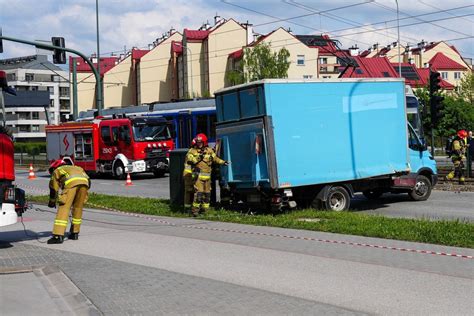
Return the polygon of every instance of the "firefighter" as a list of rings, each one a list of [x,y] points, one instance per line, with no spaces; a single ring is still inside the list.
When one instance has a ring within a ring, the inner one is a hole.
[[[185,159],[183,175],[184,185],[184,206],[186,210],[191,209],[191,207],[193,202],[194,188],[194,177],[192,167]],[[191,143],[191,145],[190,149],[195,148],[196,146],[196,141],[194,138]]]
[[[47,241],[48,244],[62,244],[65,232],[68,222],[68,218],[71,207],[73,208],[72,213],[72,219],[70,228],[69,239],[74,240],[78,239],[82,217],[83,206],[87,200],[88,195],[88,191],[90,187],[90,179],[81,167],[68,165],[62,160],[56,160],[51,163],[49,170],[51,177],[49,185],[50,189],[50,197],[48,206],[52,208],[56,207],[56,201],[60,187],[62,191],[59,195],[58,202],[59,205],[53,228],[53,237]]]
[[[223,160],[217,156],[212,148],[208,147],[208,143],[206,135],[201,133],[197,135],[195,139],[196,143],[195,147],[190,149],[186,157],[186,162],[191,165],[195,179],[194,182],[194,197],[192,207],[192,215],[197,216],[200,212],[203,213],[209,208],[211,187],[211,177],[212,167],[214,163],[221,165],[229,165],[227,161]]]
[[[459,184],[464,184],[465,180],[464,175],[464,164],[463,160],[465,157],[467,145],[466,141],[467,139],[467,133],[464,129],[457,132],[457,136],[453,139],[451,149],[451,157],[453,164],[453,168],[454,170],[450,172],[447,176],[448,181],[454,179],[452,178],[458,177],[459,181]]]

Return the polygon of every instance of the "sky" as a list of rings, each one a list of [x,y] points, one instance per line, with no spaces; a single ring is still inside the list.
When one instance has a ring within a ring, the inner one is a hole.
[[[328,34],[333,38],[339,40],[343,49],[357,44],[363,51],[376,42],[383,46],[397,41],[397,8],[395,0],[315,0],[311,1],[295,0],[272,1],[264,0],[243,1],[233,0],[99,0],[100,55],[108,55],[112,52],[118,54],[133,47],[144,48],[172,27],[181,32],[184,28],[197,29],[206,21],[213,25],[215,15],[253,24],[256,32],[265,34],[279,27],[290,28],[294,34]],[[31,40],[49,40],[54,36],[65,37],[66,46],[80,51],[88,55],[97,52],[96,31],[96,0],[0,0],[0,26],[5,36]],[[463,57],[474,58],[474,2],[470,0],[399,0],[399,13],[400,37],[402,45],[409,43],[413,46],[422,40],[429,41],[447,40],[458,49]],[[3,41],[4,53],[0,55],[0,59],[36,54],[34,47]]]

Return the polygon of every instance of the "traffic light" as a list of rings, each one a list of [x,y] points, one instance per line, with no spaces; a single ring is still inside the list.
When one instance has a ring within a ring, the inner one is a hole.
[[[431,119],[431,124],[434,129],[443,116],[443,103],[444,98],[436,93],[441,89],[441,77],[439,72],[431,71],[430,69],[429,86],[430,109]]]
[[[429,85],[430,96],[437,92],[437,91],[441,89],[440,82],[441,84],[441,79],[440,74],[439,72],[435,72],[430,70]]]
[[[54,49],[53,52],[53,63],[56,64],[66,64],[66,53],[64,50],[58,49]],[[65,41],[63,37],[52,37],[52,45],[55,46],[64,48],[65,46]]]

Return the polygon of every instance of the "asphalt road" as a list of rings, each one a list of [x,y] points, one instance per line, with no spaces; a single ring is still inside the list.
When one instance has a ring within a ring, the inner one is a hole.
[[[21,223],[0,228],[0,244],[4,245],[0,252],[0,267],[54,264],[59,267],[96,307],[106,315],[142,314],[149,315],[165,314],[300,315],[349,315],[366,314],[395,315],[471,315],[474,305],[472,298],[474,282],[473,250],[432,245],[316,232],[212,222],[201,220],[145,216],[140,217],[97,210],[85,210],[79,241],[66,240],[63,245],[48,245],[25,236]],[[42,242],[49,236],[55,212],[28,211],[24,222],[30,236],[38,233]]]
[[[416,218],[445,219],[457,219],[470,221],[474,221],[474,192],[462,192],[442,191],[434,190],[429,200],[421,202],[414,202],[408,199],[407,194],[386,194],[382,198],[370,201],[359,194],[352,200],[352,211],[370,214],[378,214],[393,217]],[[93,179],[91,191],[92,192],[114,195],[165,198],[169,198],[169,180],[168,176],[161,178],[155,178],[151,175],[143,174],[145,175],[137,175],[132,178],[133,186],[125,186],[125,181],[121,181],[110,178],[101,178]],[[47,173],[43,172],[37,173],[37,179],[33,180],[27,180],[28,173],[22,170],[17,172],[16,182],[19,186],[24,188],[28,194],[47,194],[49,177]]]

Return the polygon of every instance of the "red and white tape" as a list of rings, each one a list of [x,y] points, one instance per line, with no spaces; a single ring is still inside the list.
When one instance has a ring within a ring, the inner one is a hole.
[[[122,211],[88,202],[88,204],[94,207],[111,211],[130,216],[165,224],[170,226],[187,228],[204,230],[224,232],[243,234],[251,235],[272,237],[311,241],[344,245],[382,249],[405,252],[453,257],[465,259],[474,259],[474,256],[454,253],[442,252],[427,250],[379,245],[355,242],[348,241],[324,239],[308,237],[304,237],[289,235],[268,233],[228,229],[207,227],[192,225],[180,225],[156,218],[140,214]],[[23,187],[42,192],[47,192],[47,191],[26,185],[23,185]]]

